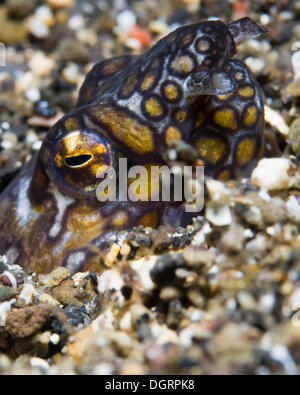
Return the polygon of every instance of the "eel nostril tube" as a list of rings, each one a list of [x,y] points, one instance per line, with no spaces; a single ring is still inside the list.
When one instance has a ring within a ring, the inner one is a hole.
[[[258,24],[252,20],[248,17],[244,17],[227,25],[227,27],[234,39],[235,45],[239,45],[250,39],[256,38],[267,33],[268,29],[265,27]]]
[[[230,93],[235,90],[236,86],[235,82],[230,73],[223,72],[199,71],[194,73],[190,81],[189,80],[188,88],[190,92],[191,96],[196,95],[221,95]]]

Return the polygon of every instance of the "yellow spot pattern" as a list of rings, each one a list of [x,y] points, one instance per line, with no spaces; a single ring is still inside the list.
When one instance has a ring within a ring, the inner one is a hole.
[[[255,140],[251,138],[245,138],[238,144],[237,153],[237,159],[239,163],[239,164],[244,165],[249,162],[250,162],[253,157],[255,150]]]
[[[171,126],[166,130],[166,143],[169,145],[172,140],[175,139],[181,139],[181,134],[178,128]]]
[[[162,107],[159,102],[156,98],[151,97],[145,101],[145,109],[148,114],[152,117],[160,117],[162,114],[163,116],[163,111]]]
[[[252,126],[257,120],[257,110],[255,105],[250,105],[246,110],[244,114],[244,121],[243,119],[244,125],[248,126]]]
[[[187,113],[184,111],[180,110],[176,112],[175,117],[178,121],[182,122],[186,120],[187,116]]]
[[[146,91],[152,87],[155,81],[155,76],[150,74],[151,75],[147,75],[144,79],[141,85],[141,89],[142,91]]]
[[[179,94],[178,89],[176,86],[176,85],[169,83],[164,86],[164,93],[167,99],[168,99],[171,101],[175,101],[179,99],[180,98]]]
[[[121,70],[124,64],[124,60],[122,59],[116,59],[104,65],[102,69],[102,74],[105,75],[113,74]]]
[[[93,108],[92,112],[96,118],[110,127],[113,134],[117,138],[129,147],[134,151],[141,154],[152,151],[154,147],[153,139],[151,130],[145,125],[141,124],[135,119],[124,113],[120,111],[109,108],[104,108],[101,106]]]
[[[121,92],[120,92],[122,96],[127,96],[131,95],[134,91],[136,87],[137,83],[137,75],[138,74],[134,73],[126,79],[124,84],[121,89]]]
[[[210,45],[210,42],[208,40],[204,39],[199,39],[197,43],[197,47],[200,53],[201,52],[205,52],[209,49]]]
[[[214,122],[219,126],[234,130],[237,129],[238,125],[236,120],[234,114],[233,110],[229,108],[226,108],[215,113],[214,116]]]
[[[234,78],[238,81],[242,81],[244,79],[244,75],[243,72],[239,72],[241,71],[237,72],[236,72],[234,77],[236,77]]]
[[[222,101],[225,100],[226,100],[233,95],[231,94],[233,93],[227,93],[229,94],[217,95],[217,98]]]
[[[193,38],[193,34],[191,33],[189,33],[184,36],[183,37],[181,41],[181,45],[184,46],[188,45],[192,40]]]
[[[193,59],[188,56],[186,56],[182,55],[184,56],[179,56],[174,59],[171,66],[173,70],[180,73],[184,73],[186,74],[192,72],[194,65]]]
[[[216,137],[210,137],[205,136],[198,138],[196,142],[196,148],[199,153],[203,159],[211,164],[215,164],[219,161],[225,156],[226,152],[226,145],[224,141],[220,138]]]
[[[250,86],[245,86],[241,88],[238,91],[239,96],[243,97],[244,98],[250,98],[254,96],[254,89]]]

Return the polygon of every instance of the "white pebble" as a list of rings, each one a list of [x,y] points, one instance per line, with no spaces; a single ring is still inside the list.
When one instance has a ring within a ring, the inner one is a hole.
[[[30,360],[30,363],[33,368],[35,368],[39,369],[43,371],[47,371],[50,367],[48,363],[44,360],[40,358],[36,357],[32,357]]]
[[[215,205],[211,205],[207,206],[206,211],[206,217],[208,221],[217,226],[225,226],[231,224],[232,220],[232,217],[230,208],[228,205],[224,205],[214,204]]]
[[[261,72],[264,69],[265,65],[265,61],[261,59],[253,57],[249,57],[244,61],[254,74]]]
[[[270,19],[271,21],[270,15],[266,14],[262,14],[260,17],[260,22],[262,25],[266,25],[270,23]]]
[[[4,302],[0,304],[0,327],[3,326],[1,327],[5,326],[6,322],[7,313],[11,310],[12,305],[16,302],[16,299],[12,299],[12,300]]]
[[[41,148],[42,144],[42,141],[36,141],[36,142],[32,144],[32,146],[33,150],[37,151]]]
[[[85,24],[83,16],[76,14],[69,19],[68,24],[69,28],[73,30],[76,30],[84,28]]]
[[[58,345],[60,340],[60,336],[57,334],[52,334],[50,337],[50,343],[52,343],[54,345]]]
[[[36,37],[40,39],[44,39],[45,38],[49,35],[50,31],[48,26],[41,20],[35,17],[33,17],[28,23],[29,29],[32,34]]]
[[[127,32],[131,30],[132,28],[136,23],[136,17],[134,13],[132,11],[128,10],[125,10],[123,11],[117,15],[116,20],[118,25],[123,31]]]
[[[125,42],[126,46],[131,49],[134,50],[140,50],[142,46],[141,42],[140,41],[140,40],[133,38],[127,38]]]
[[[260,187],[264,188],[268,190],[276,190],[285,189],[289,188],[295,184],[297,180],[296,174],[293,176],[290,175],[294,167],[292,163],[288,159],[284,158],[265,158],[258,162],[257,167],[253,171],[251,177],[252,182],[256,185]]]
[[[32,102],[36,102],[36,101],[40,100],[40,92],[37,88],[31,87],[33,88],[28,88],[25,93],[26,98]]]
[[[266,105],[265,105],[264,109],[265,109],[264,113],[265,119],[265,121],[278,130],[282,135],[287,136],[289,133],[289,128],[282,116],[278,112],[274,110],[270,107]]]
[[[300,221],[300,204],[296,197],[294,196],[290,196],[286,203],[287,208],[290,219],[299,223]]]
[[[281,344],[278,344],[272,348],[270,353],[272,358],[275,360],[279,362],[283,365],[285,372],[285,374],[290,375],[296,375],[298,372],[298,368],[290,354],[289,350],[288,349],[285,345]]]
[[[36,133],[32,130],[29,130],[26,134],[26,143],[28,144],[32,144],[36,142],[37,140],[38,142],[38,137]]]
[[[55,61],[52,59],[46,56],[43,52],[39,51],[33,55],[33,56],[29,62],[29,66],[30,68],[34,73],[36,75],[40,77],[44,77],[50,74],[50,73],[53,69],[55,66]]]
[[[24,301],[24,303],[28,305],[32,303],[35,295],[36,291],[35,287],[31,284],[27,283],[23,288],[21,293],[18,299]]]

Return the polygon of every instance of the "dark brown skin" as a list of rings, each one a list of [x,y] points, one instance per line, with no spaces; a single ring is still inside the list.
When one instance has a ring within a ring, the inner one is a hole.
[[[103,268],[100,257],[105,259],[112,243],[120,241],[120,230],[129,230],[139,225],[156,227],[160,224],[178,225],[184,223],[186,219],[181,206],[177,212],[171,203],[156,201],[122,201],[100,202],[96,193],[100,181],[97,175],[104,175],[108,167],[114,168],[118,179],[120,170],[118,166],[118,158],[128,158],[128,166],[143,165],[149,170],[153,164],[168,165],[167,151],[174,140],[182,140],[196,148],[199,163],[204,162],[206,175],[223,180],[247,176],[263,153],[263,104],[260,88],[246,65],[232,59],[236,52],[235,45],[249,38],[260,36],[267,31],[248,18],[244,18],[227,26],[219,21],[202,22],[177,29],[140,56],[121,56],[97,64],[88,75],[81,89],[76,108],[50,129],[38,154],[7,188],[0,198],[0,252],[7,255],[10,262],[19,264],[28,272],[46,273],[62,265],[74,272],[92,269],[98,271]]]

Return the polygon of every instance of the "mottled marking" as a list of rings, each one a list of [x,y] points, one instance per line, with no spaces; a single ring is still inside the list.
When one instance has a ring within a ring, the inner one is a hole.
[[[28,197],[28,190],[30,185],[30,181],[32,181],[28,178],[24,178],[19,185],[18,202],[16,209],[16,212],[20,226],[24,226],[30,221],[31,217],[35,217],[38,215],[32,210],[31,205],[31,203]]]
[[[134,151],[140,154],[142,154],[153,151],[154,145],[152,133],[149,127],[141,123],[136,119],[127,114],[124,113],[119,110],[109,109],[95,108],[90,111],[99,121],[109,126],[114,136],[124,143]]]
[[[52,193],[55,199],[56,203],[57,212],[55,217],[54,222],[49,231],[49,236],[52,238],[56,238],[62,229],[62,221],[65,213],[68,206],[74,202],[74,199],[71,198],[63,195],[55,188],[55,190],[53,187]]]
[[[184,225],[192,219],[182,211],[183,201],[177,206],[159,200],[161,177],[159,170],[152,182],[149,176],[152,170],[168,163],[168,146],[173,139],[180,139],[197,149],[198,155],[191,165],[205,165],[205,174],[223,181],[234,177],[247,176],[263,151],[263,106],[260,88],[251,72],[243,62],[231,59],[236,51],[234,39],[251,34],[247,29],[232,36],[231,32],[239,23],[226,25],[220,21],[206,21],[179,28],[141,55],[120,57],[98,63],[93,67],[82,86],[75,110],[63,118],[49,130],[37,157],[21,171],[20,175],[3,193],[0,200],[0,254],[16,251],[14,259],[28,272],[49,272],[61,265],[69,267],[73,273],[77,271],[102,270],[102,263],[110,249],[111,241],[115,241],[115,247],[126,237],[127,232],[120,232],[140,225],[156,227],[161,224],[176,226]],[[140,165],[148,171],[142,183],[127,182],[136,189],[136,198],[148,200],[143,202],[121,201],[99,202],[95,191],[100,182],[96,175],[103,174],[111,165],[115,168],[117,176],[121,176],[118,166],[118,158],[127,158],[131,166]],[[217,81],[221,81],[219,72],[235,86],[231,94],[217,96]]]

